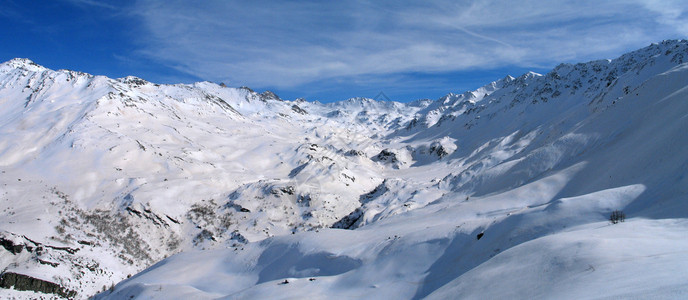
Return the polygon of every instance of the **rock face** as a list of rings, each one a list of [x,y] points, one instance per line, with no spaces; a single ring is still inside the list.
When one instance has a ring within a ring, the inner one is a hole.
[[[293,104],[295,105],[291,105],[293,106],[291,107],[294,112],[301,114],[307,114],[309,113],[298,106],[299,105]]]
[[[66,298],[72,298],[76,296],[76,292],[65,288],[55,283],[39,279],[26,275],[11,272],[7,272],[0,275],[0,288],[4,288],[8,289],[12,288],[23,291],[32,291],[41,293],[54,294]]]
[[[351,213],[338,221],[331,226],[331,228],[342,229],[353,229],[353,227],[363,214],[363,210],[360,208],[358,208]]]
[[[1,237],[0,238],[0,246],[2,246],[8,251],[15,255],[20,253],[23,249],[25,245],[15,244],[12,240]]]
[[[381,152],[371,159],[374,161],[389,163],[394,164],[394,163],[398,163],[399,161],[396,154],[388,149],[383,149]]]
[[[261,99],[264,101],[273,100],[277,100],[281,101],[282,99],[273,92],[268,90],[260,94]]]

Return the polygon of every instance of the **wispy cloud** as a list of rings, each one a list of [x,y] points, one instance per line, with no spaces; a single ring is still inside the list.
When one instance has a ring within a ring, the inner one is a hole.
[[[11,20],[15,22],[32,25],[34,24],[34,22],[24,17],[18,10],[20,6],[17,2],[12,0],[8,0],[3,3],[3,7],[0,10],[0,18],[6,18]]]
[[[119,7],[113,4],[107,3],[106,1],[90,0],[64,0],[74,5],[85,7],[94,7],[103,8],[111,10],[117,10],[120,8]]]
[[[688,35],[688,4],[682,0],[638,0],[647,10],[656,14],[656,19],[658,22],[671,28],[677,28],[675,29],[684,35]]]
[[[201,4],[187,1],[141,1],[133,10],[144,26],[141,33],[139,54],[196,77],[229,82],[233,85],[292,87],[314,82],[344,78],[392,76],[404,72],[448,72],[511,65],[523,67],[547,67],[562,61],[576,61],[613,56],[663,38],[679,38],[688,35],[688,4],[682,1],[651,0],[619,1],[506,1],[502,0],[409,2],[399,1],[361,1],[317,1],[205,1]],[[71,0],[87,3],[91,0]]]

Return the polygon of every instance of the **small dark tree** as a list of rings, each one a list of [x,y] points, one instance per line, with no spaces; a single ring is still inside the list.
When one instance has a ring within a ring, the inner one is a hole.
[[[609,219],[612,223],[612,224],[616,224],[620,222],[624,222],[625,220],[625,215],[622,211],[616,210],[612,212]]]

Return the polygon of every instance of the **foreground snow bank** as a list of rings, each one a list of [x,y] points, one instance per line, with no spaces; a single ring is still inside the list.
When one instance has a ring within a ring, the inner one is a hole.
[[[432,293],[428,299],[506,299],[511,298],[534,299],[680,299],[688,297],[687,273],[688,267],[688,242],[685,238],[685,233],[688,228],[688,220],[634,220],[612,226],[602,223],[590,224],[573,230],[527,242],[508,250],[453,280]]]
[[[610,224],[602,212],[636,199],[645,188],[640,185],[621,187],[575,197],[554,199],[558,189],[542,191],[543,185],[565,175],[545,178],[514,191],[461,202],[456,199],[443,201],[354,230],[327,229],[272,238],[233,249],[187,252],[169,258],[96,297],[102,299],[202,298],[253,299],[340,298],[344,297],[400,299],[422,298],[449,299],[455,298],[484,299],[522,298],[567,299],[645,296],[675,298],[688,295],[688,277],[684,276],[688,267],[688,240],[684,239],[688,224],[685,219],[667,219],[657,220],[634,218],[615,225]]]

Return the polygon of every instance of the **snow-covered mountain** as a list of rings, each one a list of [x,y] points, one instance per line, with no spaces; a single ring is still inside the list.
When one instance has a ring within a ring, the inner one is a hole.
[[[23,298],[43,296],[84,298],[102,291],[96,298],[360,298],[526,298],[685,297],[688,293],[687,203],[688,187],[688,40],[656,43],[615,59],[561,65],[544,75],[529,73],[516,77],[507,76],[473,91],[409,103],[384,102],[361,98],[326,104],[301,100],[287,101],[270,92],[257,93],[247,88],[230,88],[207,82],[185,85],[159,85],[134,77],[114,79],[65,70],[53,71],[21,58],[0,64],[0,241],[1,295]],[[626,221],[612,225],[608,219],[614,209],[625,212]]]

